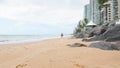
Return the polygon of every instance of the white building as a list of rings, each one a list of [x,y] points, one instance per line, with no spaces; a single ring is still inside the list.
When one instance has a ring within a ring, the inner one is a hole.
[[[102,9],[101,13],[103,13],[101,15],[103,24],[104,23],[109,22],[113,20],[113,11],[112,4],[113,6],[112,1],[109,1],[103,4],[107,6],[103,8]],[[108,8],[108,6],[109,6],[109,7]]]
[[[90,15],[91,17],[90,12],[90,4],[86,4],[88,5],[85,5],[84,10],[84,14],[86,19],[87,17],[89,23],[90,19]]]
[[[103,23],[110,22],[118,19],[118,1],[120,0],[111,0],[103,4],[107,6],[103,8],[102,9],[101,13],[102,21]]]
[[[120,0],[112,0],[113,13],[113,19],[116,20],[118,19],[118,1]]]
[[[118,0],[118,16],[120,20],[120,0]]]
[[[99,24],[100,24],[100,14],[99,7],[98,0],[90,0],[90,13],[91,17],[90,18],[94,23]]]

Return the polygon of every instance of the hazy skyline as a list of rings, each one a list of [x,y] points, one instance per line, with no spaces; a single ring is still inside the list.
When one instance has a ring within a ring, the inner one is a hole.
[[[15,34],[13,35],[20,34],[28,34],[32,35],[45,34],[58,34],[62,32],[67,34],[72,33],[75,27],[80,19],[83,19],[84,15],[84,5],[89,3],[89,0],[0,0],[0,34]]]

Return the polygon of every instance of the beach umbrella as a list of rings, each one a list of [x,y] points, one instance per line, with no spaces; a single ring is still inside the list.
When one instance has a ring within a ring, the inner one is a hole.
[[[96,26],[98,24],[93,23],[91,20],[86,26]]]

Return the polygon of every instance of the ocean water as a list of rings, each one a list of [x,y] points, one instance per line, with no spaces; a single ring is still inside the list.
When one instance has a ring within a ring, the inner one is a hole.
[[[30,42],[34,42],[43,40],[47,39],[58,38],[60,36],[50,35],[0,35],[0,44],[12,44],[21,43]]]

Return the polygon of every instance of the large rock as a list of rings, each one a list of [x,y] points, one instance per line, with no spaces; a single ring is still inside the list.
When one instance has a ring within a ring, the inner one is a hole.
[[[85,32],[83,31],[73,36],[76,38],[84,38],[85,36]]]
[[[89,39],[84,38],[82,41],[90,42],[91,41],[98,41],[106,39],[102,36],[96,36],[94,37],[93,37]]]
[[[104,34],[103,33],[109,28],[107,26],[101,25],[103,26],[98,26],[91,29],[86,32],[91,36]]]
[[[88,41],[93,41],[104,40],[109,42],[120,41],[120,25],[114,25],[116,26],[111,26],[107,31],[100,35],[98,35],[92,38],[88,39],[87,40]],[[85,40],[86,42],[86,38]]]
[[[72,43],[74,44],[69,44],[66,46],[75,47],[86,47],[86,45],[79,43]]]
[[[115,44],[115,45],[120,51],[120,41],[117,41]]]
[[[105,41],[110,42],[120,41],[120,36],[112,36],[114,37],[109,37],[106,39],[105,40]]]
[[[120,50],[117,45],[106,42],[97,42],[99,43],[94,43],[89,46],[89,47],[102,49],[103,50]]]
[[[113,38],[117,36],[120,36],[120,25],[115,25],[117,26],[112,27],[106,31],[103,35],[106,39],[109,38]]]
[[[116,25],[114,26],[113,26],[106,31],[102,36],[106,39],[104,40],[110,42],[120,41],[120,25]]]

